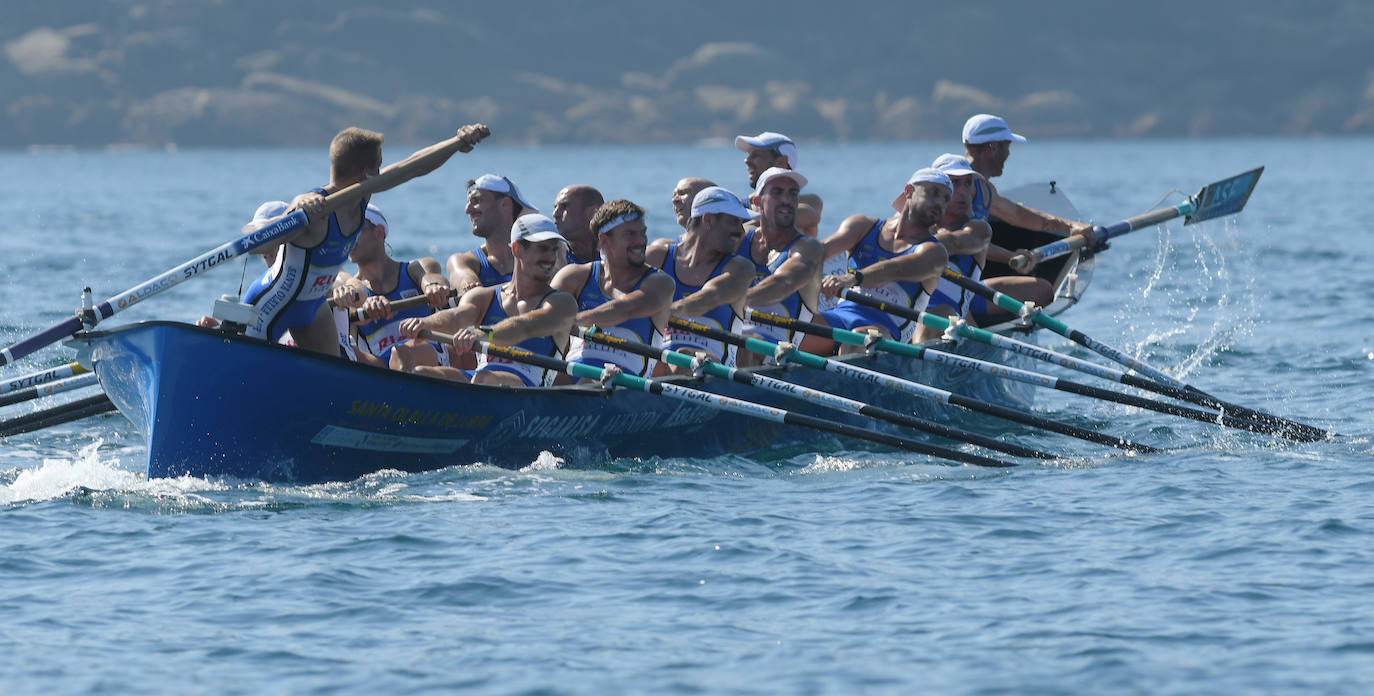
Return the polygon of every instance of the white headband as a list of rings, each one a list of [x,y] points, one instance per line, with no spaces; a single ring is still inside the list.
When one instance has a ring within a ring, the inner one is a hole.
[[[597,228],[598,234],[607,232],[622,224],[638,220],[642,218],[642,214],[634,211],[625,213],[610,220],[604,223]]]

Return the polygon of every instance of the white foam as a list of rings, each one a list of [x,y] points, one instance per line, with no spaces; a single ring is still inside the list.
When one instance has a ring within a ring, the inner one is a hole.
[[[80,448],[73,459],[45,458],[38,468],[22,470],[11,483],[0,487],[0,504],[43,501],[61,497],[79,487],[94,490],[133,491],[155,496],[187,497],[188,492],[212,489],[216,486],[203,479],[188,477],[147,480],[141,472],[135,472],[120,467],[117,460],[102,461],[99,455],[102,439]]]
[[[520,470],[523,472],[530,472],[553,471],[560,469],[564,463],[563,459],[558,457],[547,451],[541,451],[535,460],[525,467]]]

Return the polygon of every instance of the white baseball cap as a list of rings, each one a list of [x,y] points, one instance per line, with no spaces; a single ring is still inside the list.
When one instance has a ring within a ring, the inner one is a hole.
[[[365,219],[375,225],[381,227],[390,227],[382,213],[374,204],[370,203],[366,206],[365,215]]]
[[[758,217],[759,213],[750,209],[732,192],[722,187],[713,186],[708,187],[697,193],[693,200],[691,208],[691,218],[697,218],[707,214],[728,214],[743,220],[750,220]]]
[[[1006,122],[1000,117],[989,114],[977,114],[967,120],[963,129],[963,141],[970,144],[981,144],[990,142],[1011,141],[1019,143],[1027,143],[1026,138],[1012,132]]]
[[[799,173],[793,170],[776,167],[770,167],[762,173],[760,175],[754,191],[754,195],[762,195],[769,181],[779,178],[790,178],[797,184],[799,189],[805,187],[808,182],[807,178]]]
[[[774,132],[763,132],[756,136],[736,136],[735,145],[739,150],[747,153],[753,148],[772,150],[782,155],[786,158],[789,167],[794,168],[798,166],[799,160],[797,147],[790,137]]]
[[[264,225],[269,221],[282,215],[288,210],[289,204],[283,201],[275,200],[262,203],[255,211],[251,220],[248,224],[256,228]]]
[[[536,211],[538,210],[523,198],[515,184],[505,176],[493,174],[484,174],[473,181],[471,188],[486,190],[509,196],[524,209]]]
[[[893,201],[892,206],[895,210],[901,211],[906,202],[908,195],[905,187],[914,186],[919,183],[935,183],[943,186],[952,194],[953,188],[951,180],[944,172],[933,168],[924,168],[918,170],[911,175],[903,189],[902,193]]]
[[[958,154],[946,153],[935,159],[930,167],[940,171],[949,176],[962,176],[974,174],[976,173],[966,157]]]
[[[560,234],[554,221],[545,215],[535,213],[523,215],[516,219],[511,228],[511,242],[522,241],[533,243],[556,239],[567,244],[567,239]]]

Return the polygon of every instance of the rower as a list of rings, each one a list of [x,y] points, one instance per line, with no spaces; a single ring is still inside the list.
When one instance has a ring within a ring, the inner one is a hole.
[[[703,189],[717,185],[710,180],[699,177],[687,177],[679,180],[675,186],[671,195],[671,202],[678,226],[685,230],[692,215],[692,205],[696,195]]]
[[[570,243],[566,263],[589,263],[598,256],[596,235],[591,232],[590,222],[596,211],[604,202],[602,194],[594,187],[587,185],[574,185],[563,188],[558,194],[554,204],[552,218],[558,226],[559,233]]]
[[[660,268],[676,282],[671,314],[720,330],[735,331],[743,316],[745,296],[755,276],[755,269],[748,260],[735,253],[744,234],[743,222],[758,217],[734,193],[719,187],[706,187],[694,196],[681,240],[658,239],[648,247],[646,262]],[[669,326],[663,347],[734,366],[735,362],[734,346]],[[659,376],[678,370],[660,362],[654,374]]]
[[[1092,225],[1071,220],[1033,209],[1000,196],[990,179],[1002,175],[1012,142],[1027,143],[1026,137],[1013,133],[1002,118],[989,114],[977,114],[967,120],[963,129],[964,148],[971,166],[980,176],[975,182],[973,205],[973,218],[984,219],[992,216],[1018,227],[1034,231],[1062,231],[1070,235],[1080,235],[1087,239],[1089,249],[1096,245]],[[1015,254],[1026,250],[1012,252],[994,243],[989,249],[988,260],[1005,263]],[[1025,274],[1031,273],[1034,262],[1019,272]]]
[[[841,246],[848,251],[852,269],[848,274],[826,276],[822,283],[823,292],[834,295],[847,288],[854,288],[893,304],[923,312],[948,260],[948,254],[935,237],[936,226],[944,216],[953,188],[948,176],[939,170],[927,168],[914,172],[893,205],[899,212],[885,219],[856,215],[847,218],[828,242]],[[881,337],[905,342],[923,338],[915,321],[898,319],[876,309],[845,300],[823,315],[831,325],[862,333],[876,331]],[[840,352],[856,352],[861,348],[845,345]]]
[[[511,345],[534,354],[560,357],[566,353],[568,337],[576,311],[576,304],[572,296],[555,290],[549,284],[566,252],[567,241],[559,234],[554,220],[540,214],[527,214],[516,220],[510,233],[513,262],[512,280],[498,286],[481,286],[464,293],[457,307],[420,318],[408,318],[400,323],[399,330],[404,337],[415,338],[425,329],[453,334],[450,349],[455,356],[469,352],[474,342],[480,339],[498,345]],[[396,346],[391,359],[392,368],[458,381],[507,386],[550,386],[554,375],[539,367],[481,355],[477,358],[475,371],[469,372],[439,364],[436,353],[429,342],[416,340]]]
[[[323,215],[325,197],[368,178],[409,164],[424,153],[419,151],[406,160],[381,170],[383,135],[359,128],[348,128],[338,134],[330,144],[330,183],[297,197],[291,206],[305,212],[310,221],[308,225],[285,236],[271,268],[248,289],[243,301],[256,307],[258,316],[245,332],[247,336],[276,341],[289,330],[301,348],[329,355],[338,355],[339,346],[335,320],[326,300],[337,273],[351,252],[363,223],[367,198],[361,198],[358,204]],[[475,124],[461,128],[456,132],[464,144],[458,150],[467,151],[488,132],[485,126]],[[434,170],[448,158],[443,158],[426,167],[409,171],[376,191],[386,190]]]
[[[476,249],[452,254],[448,259],[445,266],[451,286],[461,294],[474,287],[497,285],[508,281],[512,275],[513,261],[510,251],[510,231],[515,220],[525,212],[538,212],[521,195],[514,183],[507,177],[495,174],[485,174],[467,182],[467,200],[465,211],[472,223],[472,234],[483,241]]]
[[[434,310],[448,307],[451,289],[436,259],[428,257],[407,261],[397,261],[387,254],[388,223],[380,210],[370,202],[365,213],[365,222],[350,258],[359,267],[356,277],[341,270],[334,292],[334,305],[350,309],[361,307],[368,320],[353,325],[352,333],[358,343],[360,361],[384,367],[388,365],[393,346],[404,340],[399,331],[399,323],[406,318],[429,316]],[[393,312],[391,303],[420,295],[426,295],[428,304]],[[441,353],[441,364],[446,364],[447,353]]]
[[[805,321],[816,321],[824,247],[819,241],[802,233],[797,226],[800,191],[807,183],[806,177],[793,170],[773,167],[760,174],[752,201],[760,213],[759,226],[747,232],[739,253],[754,264],[756,273],[755,283],[746,294],[746,320],[741,329],[741,333],[777,342],[793,340],[793,331],[747,320],[749,309]],[[808,334],[801,342],[801,349],[808,352],[829,352],[831,342]],[[760,356],[751,352],[741,352],[737,359],[741,367],[760,365]]]
[[[990,225],[984,220],[972,219],[973,182],[978,176],[965,157],[955,154],[943,154],[930,166],[948,175],[952,186],[952,194],[943,218],[937,223],[935,237],[949,254],[948,268],[975,281],[980,279],[992,233]],[[948,317],[968,318],[971,302],[976,295],[960,287],[951,281],[941,278],[929,301],[928,312]],[[905,203],[902,197],[898,202]]]
[[[654,344],[661,341],[662,333],[667,324],[675,284],[669,276],[646,263],[647,230],[643,208],[627,200],[611,200],[600,207],[590,223],[598,238],[600,258],[590,263],[565,266],[551,282],[554,288],[573,295],[577,300],[576,324],[584,327],[595,326],[608,334],[641,343]],[[569,360],[601,367],[611,364],[632,375],[645,376],[651,373],[652,361],[611,347],[574,338],[569,349]]]

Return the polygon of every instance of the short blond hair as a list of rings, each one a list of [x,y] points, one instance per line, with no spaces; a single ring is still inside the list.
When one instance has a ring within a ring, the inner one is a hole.
[[[338,133],[331,142],[330,150],[331,174],[335,180],[350,178],[369,170],[380,166],[382,144],[385,138],[381,133],[356,127],[349,127]]]

